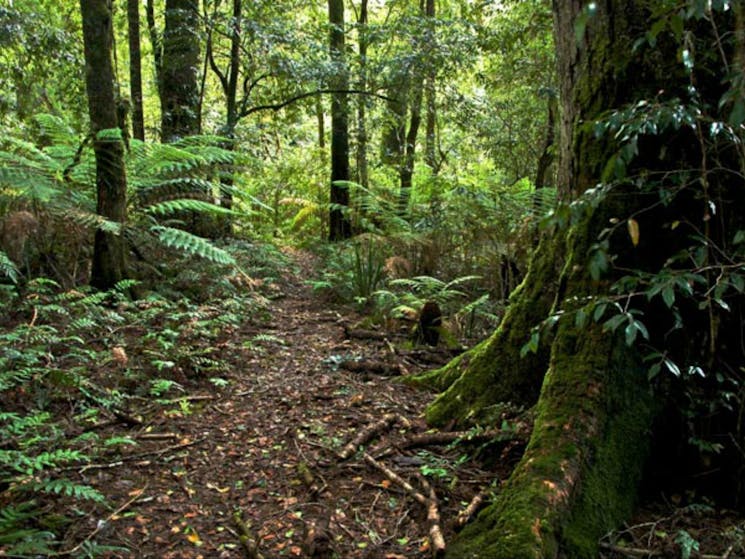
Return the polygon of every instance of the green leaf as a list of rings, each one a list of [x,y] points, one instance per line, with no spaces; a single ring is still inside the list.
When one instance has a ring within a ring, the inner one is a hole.
[[[675,302],[675,293],[672,285],[667,285],[662,291],[662,297],[667,307],[671,308]]]
[[[745,120],[745,100],[739,98],[733,105],[732,110],[730,113],[728,121],[731,126],[735,127],[739,127]]]
[[[680,369],[677,364],[669,359],[665,358],[667,359],[664,359],[664,364],[671,373],[677,377],[680,377],[681,373]]]
[[[632,321],[626,326],[625,331],[625,337],[626,345],[629,346],[633,345],[637,335],[638,331],[636,324],[636,322]]]
[[[603,324],[603,332],[613,332],[627,319],[626,315],[620,314],[612,317]]]
[[[599,303],[595,308],[593,314],[593,319],[595,322],[599,322],[605,312],[607,308],[607,303]]]

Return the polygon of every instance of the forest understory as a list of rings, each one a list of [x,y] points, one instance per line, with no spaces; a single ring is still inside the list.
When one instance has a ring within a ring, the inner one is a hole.
[[[501,429],[434,433],[423,421],[423,410],[433,395],[402,385],[396,377],[435,368],[447,362],[458,350],[411,346],[406,335],[363,328],[363,316],[312,293],[303,279],[313,275],[313,257],[299,252],[292,254],[294,268],[270,286],[259,288],[271,301],[271,312],[258,314],[236,331],[226,331],[219,342],[221,360],[229,363],[219,387],[197,377],[178,379],[183,392],[173,399],[131,398],[126,412],[116,411],[109,420],[86,426],[75,423],[70,402],[69,437],[80,436],[82,430],[94,430],[102,440],[132,440],[132,445],[113,445],[88,462],[63,468],[71,480],[94,487],[107,498],[103,505],[61,497],[42,497],[45,519],[64,535],[54,556],[83,556],[93,543],[106,557],[211,558],[369,558],[392,559],[436,557],[465,523],[497,493],[519,459],[530,433],[530,413],[504,413]],[[666,498],[655,495],[656,502],[640,511],[628,527],[604,538],[602,557],[698,557],[732,559],[745,556],[745,522],[732,513],[713,509],[676,495]],[[135,324],[126,330],[132,340],[147,334]],[[111,373],[103,366],[92,377]],[[126,361],[136,361],[139,356],[127,354]]]

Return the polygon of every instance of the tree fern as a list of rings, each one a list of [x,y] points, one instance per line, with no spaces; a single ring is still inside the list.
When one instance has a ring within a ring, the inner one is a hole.
[[[182,230],[163,226],[155,226],[150,229],[165,246],[171,247],[193,256],[198,256],[219,264],[230,265],[235,265],[235,259],[226,251],[215,246],[205,239]]]
[[[163,216],[172,215],[187,211],[225,215],[236,215],[237,212],[200,200],[185,198],[172,200],[156,203],[146,208],[147,213]]]

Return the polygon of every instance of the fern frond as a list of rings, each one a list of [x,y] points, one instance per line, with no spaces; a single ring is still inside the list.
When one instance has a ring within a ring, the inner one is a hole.
[[[317,214],[318,209],[318,205],[308,205],[301,208],[296,214],[293,218],[291,224],[291,229],[295,231],[299,230],[310,218]]]
[[[198,256],[219,264],[230,265],[235,265],[235,259],[228,253],[224,250],[217,247],[205,239],[182,230],[163,226],[155,226],[150,229],[164,245],[184,252],[189,255]]]
[[[205,201],[186,198],[166,201],[154,204],[146,208],[146,213],[164,216],[178,214],[181,212],[190,211],[199,213],[219,215],[235,215],[239,213]]]
[[[47,479],[31,484],[33,490],[51,494],[62,495],[82,500],[88,500],[96,502],[103,502],[105,499],[101,493],[92,487],[78,484],[66,479]]]
[[[19,277],[20,273],[17,267],[13,261],[8,257],[6,253],[0,250],[0,275],[8,278],[13,284],[17,284]]]
[[[34,116],[34,119],[39,126],[42,134],[51,140],[52,144],[57,145],[61,145],[72,146],[79,142],[79,138],[75,131],[61,118],[52,114],[42,113]]]
[[[103,216],[77,208],[68,208],[64,215],[70,220],[83,227],[89,229],[95,229],[115,235],[121,234],[121,224],[117,222],[109,220]]]

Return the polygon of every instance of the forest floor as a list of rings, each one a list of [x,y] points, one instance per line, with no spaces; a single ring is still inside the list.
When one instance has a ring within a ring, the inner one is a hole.
[[[94,487],[106,497],[107,505],[73,503],[78,520],[67,527],[60,547],[75,557],[94,544],[113,547],[102,556],[114,558],[215,558],[416,559],[434,556],[433,548],[450,540],[468,516],[466,509],[478,499],[488,502],[520,458],[531,426],[526,418],[506,417],[499,431],[433,434],[423,422],[423,409],[433,396],[400,383],[398,377],[437,367],[448,361],[457,351],[411,345],[406,335],[361,328],[364,317],[313,292],[306,281],[315,275],[315,260],[304,252],[290,255],[293,263],[271,288],[269,310],[248,320],[239,330],[227,334],[221,359],[230,364],[217,387],[203,379],[189,379],[181,396],[155,405],[143,397],[124,414],[100,426],[102,439],[131,438],[137,445],[118,445],[98,456],[97,461],[67,469],[73,480]],[[672,507],[664,511],[642,510],[633,526],[604,540],[604,557],[696,557],[696,545],[706,557],[734,558],[745,541],[745,523],[726,513]],[[60,515],[70,517],[70,500],[59,499]]]
[[[431,557],[430,530],[440,530],[445,540],[452,535],[457,515],[477,495],[486,496],[507,476],[521,453],[525,436],[508,436],[496,445],[428,444],[422,411],[433,395],[401,385],[392,375],[409,374],[446,363],[453,351],[407,347],[405,333],[399,339],[373,331],[354,329],[362,317],[313,293],[304,280],[310,278],[312,263],[308,255],[294,255],[299,271],[289,272],[276,284],[269,315],[246,324],[236,335],[248,340],[262,336],[260,347],[251,343],[228,359],[234,368],[222,376],[229,382],[225,387],[191,385],[185,395],[150,415],[134,410],[135,424],[113,423],[100,436],[132,438],[138,445],[114,451],[111,459],[79,468],[79,480],[103,492],[113,510],[90,514],[67,530],[68,547],[85,539],[127,550],[109,552],[110,557],[197,558],[322,557],[391,559]],[[409,481],[412,487],[407,490],[392,474]],[[488,468],[479,456],[492,457]],[[366,432],[371,441],[360,442]]]

